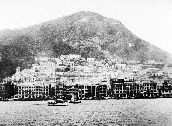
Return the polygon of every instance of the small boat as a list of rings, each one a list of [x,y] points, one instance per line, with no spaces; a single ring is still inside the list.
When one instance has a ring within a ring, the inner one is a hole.
[[[77,100],[73,101],[68,102],[70,103],[75,103],[73,104],[81,103],[81,101]]]
[[[13,101],[15,100],[11,98],[9,99],[7,100],[9,101]]]
[[[108,100],[109,98],[108,97],[104,97],[104,100]]]
[[[49,100],[48,102],[48,106],[67,106],[68,105],[67,102],[63,101],[65,100],[59,99],[55,99],[57,100]]]
[[[19,101],[21,99],[19,98],[14,97],[13,100],[15,101]]]

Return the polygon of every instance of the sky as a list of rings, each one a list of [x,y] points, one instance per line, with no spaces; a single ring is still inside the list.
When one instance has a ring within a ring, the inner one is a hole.
[[[128,29],[136,35],[142,39],[161,48],[162,49],[172,53],[172,0],[0,0],[0,30],[5,29],[15,29],[27,27],[36,24],[54,19],[80,11],[89,11],[93,12],[98,13],[106,17],[110,17],[118,20],[122,22],[126,27]]]

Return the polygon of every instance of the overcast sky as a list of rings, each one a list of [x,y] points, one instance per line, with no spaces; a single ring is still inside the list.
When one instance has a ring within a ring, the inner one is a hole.
[[[111,17],[115,19],[119,20],[130,30],[136,35],[142,39],[147,41],[167,51],[172,53],[172,0],[0,0],[0,29],[12,29],[25,27],[36,24],[53,19],[55,19],[62,16],[71,14],[80,11],[90,11],[95,12],[107,17]]]

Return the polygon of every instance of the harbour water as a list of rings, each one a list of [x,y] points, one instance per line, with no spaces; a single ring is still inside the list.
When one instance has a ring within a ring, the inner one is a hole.
[[[37,126],[41,125],[60,126],[60,125],[65,126],[74,126],[72,125],[81,126],[81,125],[88,126],[98,125],[101,126],[172,126],[172,99],[164,98],[157,99],[125,99],[117,100],[113,99],[105,100],[84,100],[79,104],[70,104],[67,106],[48,106],[46,101],[16,101],[0,102],[0,125],[14,125],[12,126],[24,125],[28,126],[33,125]]]

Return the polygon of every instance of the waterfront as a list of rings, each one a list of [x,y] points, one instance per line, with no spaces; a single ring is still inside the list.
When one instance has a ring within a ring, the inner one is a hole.
[[[124,126],[172,126],[172,99],[124,99],[120,100],[110,99],[108,100],[83,100],[81,104],[69,104],[69,106],[47,106],[47,101],[20,101],[0,102],[0,125],[54,125],[52,126],[59,125],[101,125]]]

